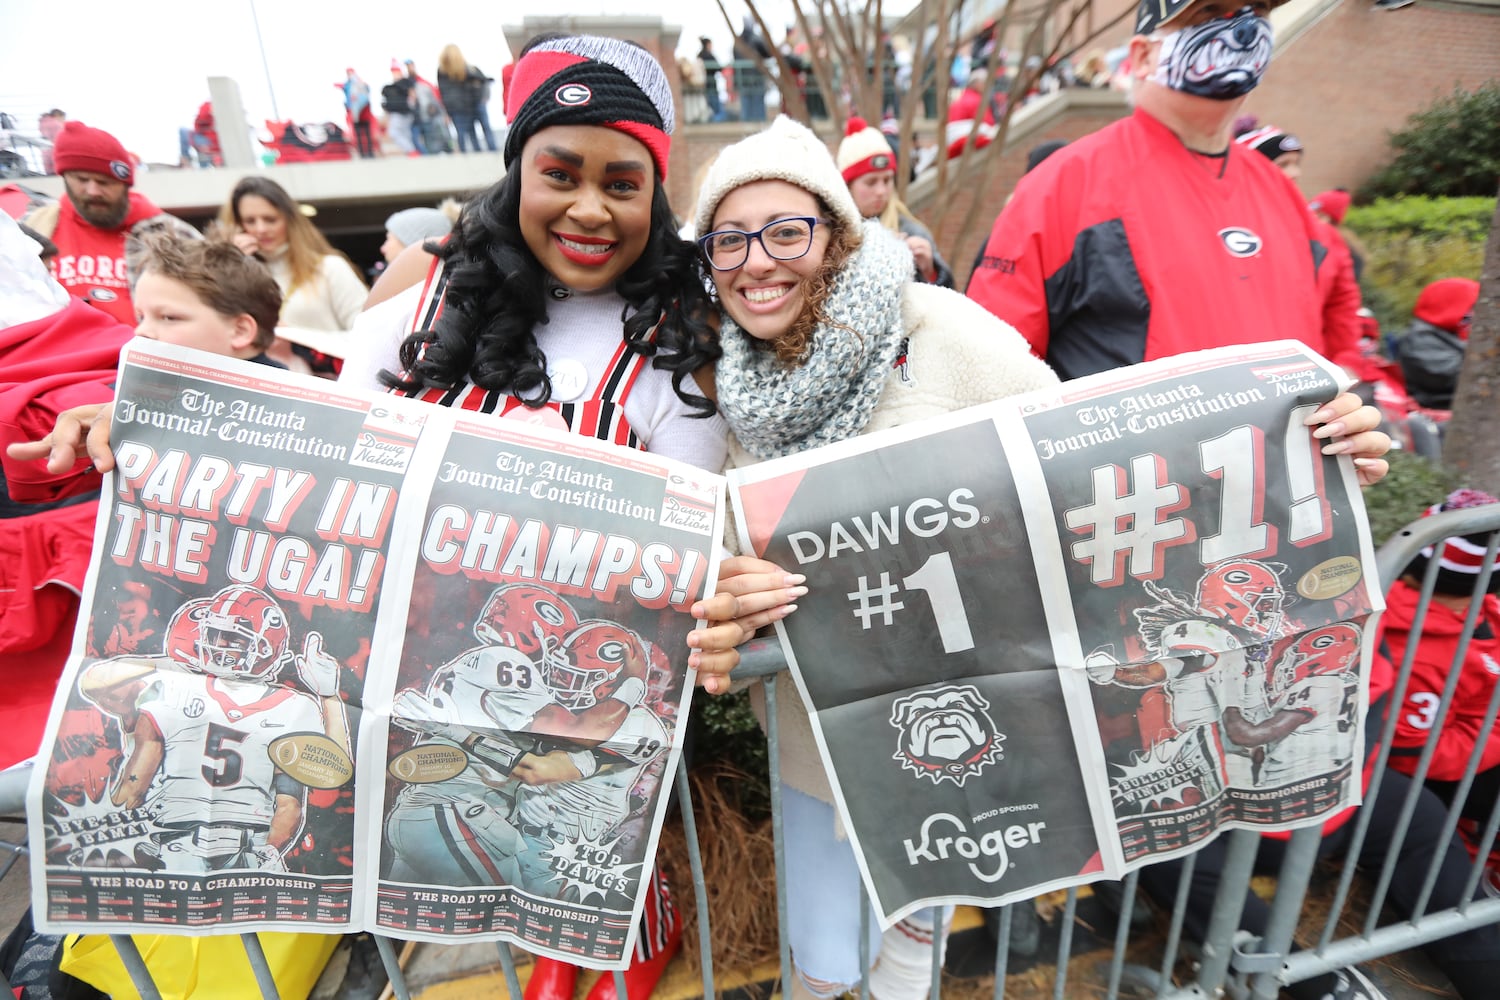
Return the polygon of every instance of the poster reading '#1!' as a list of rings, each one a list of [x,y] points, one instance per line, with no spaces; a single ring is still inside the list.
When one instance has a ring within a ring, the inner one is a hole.
[[[1158,857],[1195,846],[1229,822],[1280,828],[1317,819],[1350,800],[1359,772],[1362,654],[1380,596],[1364,560],[1370,542],[1357,488],[1347,464],[1323,455],[1305,420],[1338,391],[1340,372],[1304,352],[1267,347],[1239,350],[1236,364],[1219,364],[1212,353],[1190,355],[1067,385],[1059,397],[1028,410],[1024,423],[1052,499],[1053,524],[1062,548],[1072,622],[1062,630],[1076,635],[1088,679],[1125,861]]]
[[[423,432],[421,412],[342,395],[325,382],[316,390],[259,366],[229,363],[178,349],[135,345],[123,365],[111,435],[117,469],[107,478],[96,532],[95,561],[80,613],[72,660],[60,684],[30,801],[38,916],[43,924],[116,931],[124,925],[203,933],[249,922],[261,927],[343,929],[354,922],[354,778],[362,691],[376,606],[381,598],[402,474]]]
[[[601,968],[627,964],[680,743],[691,691],[685,640],[694,620],[685,613],[710,584],[722,521],[722,479],[648,456],[556,434],[545,436],[507,420],[483,424],[460,419],[435,468],[434,485],[421,524],[404,643],[390,696],[390,723],[381,735],[386,760],[370,825],[371,854],[379,859],[378,929],[406,938],[507,938],[536,951]]]
[[[1192,849],[1231,824],[1284,831],[1356,802],[1371,635],[1381,604],[1358,485],[1349,459],[1323,456],[1305,420],[1340,392],[1342,373],[1300,345],[1287,342],[1188,355],[1128,368],[730,473],[745,549],[807,575],[810,592],[778,627],[873,902],[886,924],[920,906],[946,902],[1006,902],[1058,886],[1123,875],[1130,867]]]

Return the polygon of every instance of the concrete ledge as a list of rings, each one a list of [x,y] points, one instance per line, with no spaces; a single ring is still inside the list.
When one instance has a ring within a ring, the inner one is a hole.
[[[225,168],[203,169],[161,169],[137,172],[136,189],[165,211],[190,217],[211,214],[224,204],[236,183],[247,174],[262,174],[282,185],[295,199],[320,206],[434,203],[449,195],[463,195],[487,187],[504,174],[502,153],[484,152],[417,157],[391,157],[274,166],[257,170]],[[61,177],[25,178],[26,185],[56,198],[64,194]]]

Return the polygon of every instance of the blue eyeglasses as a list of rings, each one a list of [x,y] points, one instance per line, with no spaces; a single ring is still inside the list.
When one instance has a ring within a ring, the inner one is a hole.
[[[806,255],[810,250],[816,224],[827,224],[827,220],[810,217],[787,217],[772,221],[757,231],[751,232],[729,229],[712,232],[698,239],[698,243],[705,259],[714,270],[725,271],[737,269],[747,262],[751,241],[758,241],[767,255],[776,260],[794,260]]]

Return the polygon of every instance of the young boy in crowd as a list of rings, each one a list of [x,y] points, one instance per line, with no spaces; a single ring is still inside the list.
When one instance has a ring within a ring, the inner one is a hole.
[[[147,240],[138,263],[140,276],[133,293],[137,317],[136,336],[283,368],[264,353],[273,341],[283,295],[267,267],[226,241],[180,241],[165,236]]]
[[[130,341],[132,329],[59,288],[35,255],[36,248],[7,217],[0,219],[0,262],[14,277],[0,299],[0,526],[0,683],[7,684],[8,703],[0,707],[0,768],[34,754],[57,680],[67,656],[81,589],[89,564],[100,476],[87,461],[59,474],[46,470],[46,453],[7,454],[5,446],[38,440],[48,433],[62,410],[112,400],[119,352]],[[162,234],[146,238],[131,267],[140,276],[134,289],[138,336],[281,367],[262,353],[273,339],[282,296],[268,268],[227,243],[181,240]]]

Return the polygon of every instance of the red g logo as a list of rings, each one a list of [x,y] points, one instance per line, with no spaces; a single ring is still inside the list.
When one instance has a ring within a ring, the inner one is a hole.
[[[587,86],[575,83],[561,85],[555,92],[554,96],[557,103],[567,106],[582,106],[589,103],[592,96],[591,91]]]
[[[1258,254],[1263,245],[1263,241],[1258,235],[1247,229],[1236,227],[1229,227],[1219,231],[1218,235],[1231,256],[1242,258],[1250,257]]]

